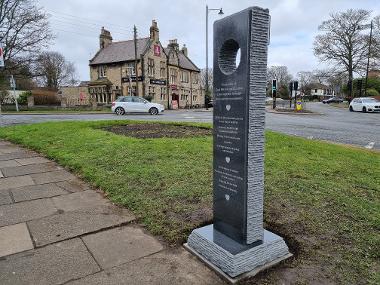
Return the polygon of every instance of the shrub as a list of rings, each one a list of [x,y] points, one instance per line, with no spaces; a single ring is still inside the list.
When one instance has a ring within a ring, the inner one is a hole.
[[[379,96],[380,94],[376,89],[370,88],[371,89],[367,89],[366,94],[368,96]]]
[[[24,91],[26,92],[22,92],[19,96],[17,100],[18,102],[18,104],[22,105],[26,105],[27,103],[27,98],[32,95],[31,91]]]

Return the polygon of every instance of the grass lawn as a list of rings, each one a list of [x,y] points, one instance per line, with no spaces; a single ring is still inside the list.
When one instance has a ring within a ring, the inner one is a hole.
[[[285,237],[295,257],[276,268],[247,281],[248,283],[273,284],[284,280],[293,284],[380,284],[380,153],[267,132],[266,136],[265,185],[265,227]],[[101,121],[97,122],[58,122],[0,128],[0,137],[36,150],[57,161],[107,193],[109,199],[132,210],[151,233],[161,236],[174,246],[183,243],[192,229],[212,221],[212,136],[177,138],[140,139],[119,135],[105,131],[103,127],[128,123],[119,121]]]

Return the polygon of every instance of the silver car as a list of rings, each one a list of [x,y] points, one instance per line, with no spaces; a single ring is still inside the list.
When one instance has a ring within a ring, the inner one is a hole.
[[[127,113],[149,113],[152,115],[157,115],[160,113],[164,112],[164,106],[160,104],[156,103],[152,103],[143,98],[135,96],[119,96],[115,102],[112,102],[112,111],[118,115],[123,115]]]

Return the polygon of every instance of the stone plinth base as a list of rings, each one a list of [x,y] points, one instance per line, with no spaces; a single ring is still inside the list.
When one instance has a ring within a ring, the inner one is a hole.
[[[204,227],[194,230],[188,238],[188,242],[185,247],[209,263],[218,268],[229,276],[234,278],[244,274],[243,277],[252,276],[260,271],[269,267],[291,256],[287,246],[283,239],[279,236],[264,229],[264,240],[250,245],[243,245],[237,242],[213,229],[213,225],[209,225]],[[252,274],[247,275],[248,272]]]

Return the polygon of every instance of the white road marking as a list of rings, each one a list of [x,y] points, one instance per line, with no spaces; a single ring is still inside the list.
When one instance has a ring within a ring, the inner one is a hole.
[[[374,147],[375,143],[376,142],[372,142],[368,143],[365,147],[365,148],[370,149],[372,149]]]
[[[195,119],[195,117],[186,116],[183,118],[188,119]]]

